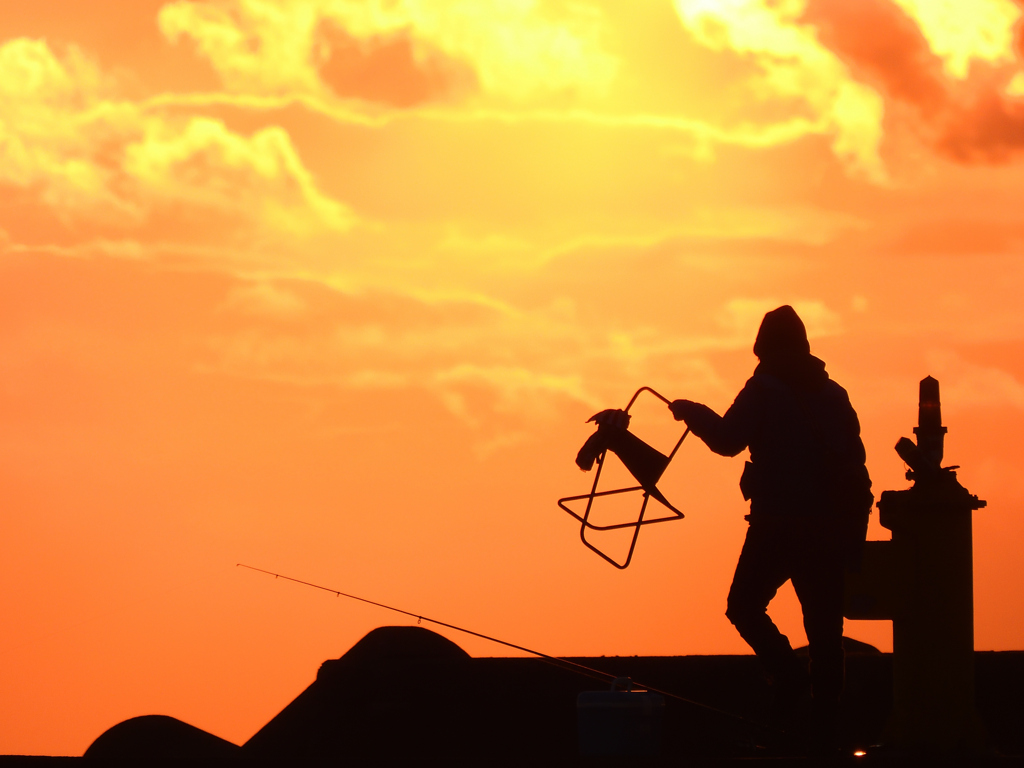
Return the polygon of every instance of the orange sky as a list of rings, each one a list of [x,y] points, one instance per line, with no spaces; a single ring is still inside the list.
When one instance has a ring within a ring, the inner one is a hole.
[[[633,566],[619,573],[587,551],[554,500],[590,487],[572,462],[593,411],[622,405],[639,385],[725,409],[756,363],[750,348],[763,311],[790,302],[803,316],[818,354],[858,408],[876,491],[907,486],[892,446],[916,424],[917,381],[930,373],[941,381],[949,463],[990,506],[975,515],[977,648],[1024,649],[1024,581],[1016,556],[1024,542],[1024,311],[1023,214],[1024,83],[1019,0],[218,0],[6,1],[0,17],[0,480],[5,510],[0,520],[0,754],[80,754],[104,729],[135,714],[170,714],[240,744],[312,681],[320,661],[340,655],[371,628],[404,618],[235,568],[242,561],[398,605],[556,655],[746,653],[722,610],[746,523],[737,481],[742,465],[687,441],[662,486],[687,520],[643,532]],[[663,407],[642,404],[635,429],[661,446],[680,434]],[[794,596],[787,588],[772,612],[797,644],[804,642]],[[850,621],[847,634],[891,649],[890,624]],[[505,649],[451,633],[473,655],[505,655]]]

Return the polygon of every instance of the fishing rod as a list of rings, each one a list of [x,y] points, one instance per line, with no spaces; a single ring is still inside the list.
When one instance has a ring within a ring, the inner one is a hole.
[[[237,562],[236,567],[240,567],[334,594],[338,597],[344,597],[418,619],[418,623],[424,621],[518,650],[538,657],[554,665],[589,678],[614,683],[620,676],[613,675],[564,658],[554,656],[485,634],[413,612],[334,589],[271,571]],[[735,714],[638,682],[638,687],[742,723],[756,728],[776,731],[777,729]]]

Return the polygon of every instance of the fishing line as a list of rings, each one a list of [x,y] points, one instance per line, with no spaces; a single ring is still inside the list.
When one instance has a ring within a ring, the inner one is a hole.
[[[470,635],[536,656],[554,665],[592,679],[608,682],[617,680],[620,676],[610,674],[564,658],[554,656],[507,641],[433,618],[327,587],[242,563],[237,563],[235,567],[241,567],[320,590],[378,607],[417,619],[418,623],[424,621]],[[760,729],[779,730],[766,725],[666,691],[634,681],[638,687]]]

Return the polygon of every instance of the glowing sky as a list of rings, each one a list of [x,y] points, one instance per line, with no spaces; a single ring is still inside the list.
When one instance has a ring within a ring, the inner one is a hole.
[[[170,714],[240,744],[313,680],[319,662],[341,654],[371,628],[405,619],[234,568],[240,561],[347,590],[559,655],[746,653],[722,610],[746,523],[737,481],[742,465],[687,441],[662,486],[687,520],[643,533],[633,566],[618,573],[587,551],[554,500],[590,487],[572,462],[593,411],[623,404],[641,384],[724,409],[752,371],[754,333],[764,311],[789,302],[804,316],[814,348],[858,407],[876,491],[907,486],[892,446],[916,424],[917,381],[930,373],[941,381],[949,463],[990,506],[975,515],[977,648],[1024,648],[1024,579],[1017,564],[1024,539],[1024,311],[1022,2],[1001,0],[138,0],[4,2],[0,20],[0,453],[0,614],[0,754],[79,754],[106,728],[135,714]],[[680,434],[666,411],[649,402],[637,411],[636,430],[661,447]],[[849,622],[847,634],[891,649],[888,623]],[[805,642],[791,590],[773,613],[797,644]],[[504,655],[505,649],[452,634],[473,655]]]

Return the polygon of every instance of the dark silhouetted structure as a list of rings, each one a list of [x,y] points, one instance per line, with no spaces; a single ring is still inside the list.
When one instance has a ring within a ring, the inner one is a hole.
[[[750,501],[749,527],[728,597],[727,616],[763,663],[773,681],[780,706],[793,708],[807,686],[807,668],[765,611],[784,582],[791,580],[801,604],[810,652],[816,736],[826,744],[833,741],[844,675],[843,628],[844,567],[860,555],[872,501],[858,419],[845,390],[829,378],[822,361],[812,356],[803,322],[791,307],[783,306],[766,314],[753,347],[760,364],[723,417],[699,403],[679,399],[670,404],[671,411],[716,453],[732,457],[749,448],[749,456],[740,483],[744,498]]]
[[[901,437],[895,449],[910,468],[906,477],[914,482],[910,489],[883,492],[878,504],[881,524],[893,532],[891,541],[867,541],[862,572],[850,575],[847,587],[846,616],[858,619],[888,619],[893,621],[894,710],[885,741],[902,747],[944,750],[978,750],[986,741],[975,706],[975,670],[974,666],[972,512],[987,505],[959,484],[953,467],[942,468],[945,428],[942,424],[938,381],[929,376],[920,382],[918,426],[914,430],[918,442]]]
[[[172,717],[161,715],[145,715],[126,720],[107,730],[90,745],[84,756],[89,762],[101,765],[154,765],[158,766],[203,764],[214,765],[228,764],[241,758],[241,747]]]
[[[637,756],[587,758],[586,721],[581,730],[579,702],[594,702],[580,693],[608,691],[607,685],[536,658],[472,658],[450,641],[421,627],[403,626],[376,628],[340,658],[324,661],[314,681],[240,748],[168,716],[133,717],[100,735],[79,761],[88,766],[385,766],[399,768],[414,765],[582,767],[605,766],[748,766],[762,757],[778,768],[809,763],[781,758],[799,754],[788,737],[693,705],[674,697],[665,697],[659,756],[644,756],[645,743],[639,743]],[[773,709],[772,695],[753,656],[722,656],[573,658],[577,662],[616,676],[623,676],[755,721],[766,722]],[[867,747],[879,742],[892,702],[892,656],[846,638],[848,683],[843,705],[850,744]],[[977,653],[979,704],[997,744],[1007,753],[1024,752],[1024,652]],[[869,754],[868,766],[933,766],[937,763],[884,752]],[[0,766],[39,765],[48,758],[0,757]],[[955,763],[1003,768],[1022,761],[971,759]]]

